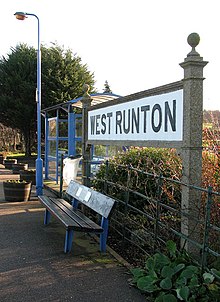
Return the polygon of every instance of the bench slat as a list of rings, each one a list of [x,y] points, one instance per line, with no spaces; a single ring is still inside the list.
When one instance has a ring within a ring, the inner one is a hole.
[[[49,197],[45,196],[40,196],[38,197],[41,202],[51,213],[53,215],[59,219],[64,225],[67,229],[70,226],[76,228],[80,228],[77,223],[76,223],[59,208],[56,204],[52,203]]]
[[[71,217],[82,229],[82,230],[86,230],[92,232],[103,232],[103,229],[97,224],[90,219],[81,212],[81,211],[73,209],[71,205],[66,201],[64,199],[50,198],[54,203],[58,205],[61,209],[65,211],[65,213]]]
[[[97,232],[101,233],[103,230],[100,226],[96,224],[80,212],[71,208],[71,205],[66,202],[67,201],[62,200],[62,204],[59,204],[60,198],[59,201],[55,198],[50,198],[46,196],[38,196],[39,199],[51,213],[53,215],[59,219],[65,226],[68,229],[72,229],[77,231],[88,232]],[[87,223],[83,222],[87,220]],[[69,205],[67,208],[67,204]]]

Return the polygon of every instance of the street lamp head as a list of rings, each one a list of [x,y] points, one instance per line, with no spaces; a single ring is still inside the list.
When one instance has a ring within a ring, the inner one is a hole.
[[[22,12],[17,12],[14,14],[18,20],[25,20],[26,17],[27,19],[26,13]]]

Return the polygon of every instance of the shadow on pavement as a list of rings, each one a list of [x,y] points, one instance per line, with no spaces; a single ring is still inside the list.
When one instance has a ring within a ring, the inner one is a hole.
[[[70,301],[97,302],[110,301],[137,302],[146,301],[146,296],[141,295],[139,291],[129,285],[128,279],[130,278],[127,268],[123,266],[110,253],[101,254],[98,249],[99,247],[94,238],[82,233],[75,233],[75,237],[71,254],[64,254],[63,250],[64,244],[65,229],[57,221],[52,219],[51,225],[45,226],[43,224],[44,209],[38,201],[33,190],[31,200],[27,202],[5,202],[2,187],[2,182],[5,176],[11,177],[10,173],[5,172],[0,169],[0,257],[1,261],[0,270],[0,301],[14,302],[31,301]]]

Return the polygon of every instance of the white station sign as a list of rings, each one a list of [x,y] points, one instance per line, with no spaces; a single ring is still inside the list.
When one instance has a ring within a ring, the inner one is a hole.
[[[127,141],[156,141],[182,141],[183,137],[183,89],[171,92],[147,97],[98,109],[92,110],[88,112],[88,141]]]

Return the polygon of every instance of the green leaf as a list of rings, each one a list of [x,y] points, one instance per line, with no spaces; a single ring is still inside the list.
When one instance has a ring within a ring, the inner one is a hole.
[[[184,278],[189,279],[193,277],[193,275],[198,273],[198,268],[195,266],[190,265],[192,266],[187,266],[181,273],[180,277],[186,277]]]
[[[206,272],[203,274],[204,283],[205,282],[207,284],[209,284],[213,282],[215,277],[211,274]]]
[[[155,271],[151,270],[152,271],[149,271],[148,275],[156,279],[158,279],[158,277]]]
[[[150,271],[150,270],[154,270],[154,265],[155,267],[154,260],[152,257],[150,257],[146,260],[145,267],[146,269]]]
[[[190,291],[188,287],[185,286],[185,287],[180,288],[176,289],[177,295],[177,297],[181,300],[187,301],[189,296]]]
[[[182,276],[180,276],[176,281],[176,286],[179,287],[177,286],[181,287],[187,284],[187,278],[186,278]]]
[[[176,243],[174,241],[170,240],[168,242],[167,240],[166,246],[169,253],[173,258],[176,254],[177,249],[176,247]]]
[[[159,290],[159,289],[154,283],[158,280],[150,276],[143,276],[145,277],[141,277],[137,282],[137,286],[140,290],[151,293],[155,291]]]
[[[196,302],[196,301],[195,297],[190,297],[188,301],[191,302]]]
[[[184,268],[185,268],[185,264],[181,263],[177,265],[173,268],[174,270],[174,274],[175,274],[180,271]]]
[[[189,287],[195,287],[199,286],[199,284],[198,277],[195,275],[194,275],[189,282]]]
[[[216,299],[215,301],[219,301],[220,293],[220,288],[217,284],[211,283],[213,284],[208,284],[207,286],[212,297]]]
[[[139,268],[134,268],[130,270],[133,275],[133,281],[136,283],[139,278],[144,276],[144,270]]]
[[[199,294],[202,295],[206,293],[206,287],[204,286],[200,286],[198,289]]]
[[[156,253],[154,256],[155,270],[156,271],[160,270],[165,266],[169,264],[170,264],[170,259],[165,255],[160,253]]]
[[[220,287],[216,284],[212,284],[214,283],[210,284],[209,283],[208,287],[210,291],[216,291],[216,292],[220,291]]]
[[[165,266],[162,268],[161,275],[164,279],[165,278],[167,277],[172,278],[172,276],[173,276],[175,272],[174,273],[174,269],[169,266]]]
[[[196,266],[194,265],[190,265],[186,267],[188,269],[192,271],[196,274],[198,274],[199,270],[200,269]]]
[[[163,297],[166,293],[162,291],[163,292],[160,292],[158,296],[156,298],[154,302],[163,302]]]
[[[143,276],[144,274],[144,270],[140,268],[133,268],[130,270],[133,275],[133,276],[138,277],[139,276]]]
[[[166,294],[168,295],[164,295],[163,298],[163,302],[177,302],[177,301],[176,297],[172,294]]]
[[[220,271],[217,270],[213,268],[214,269],[211,269],[212,274],[216,277],[220,278]]]
[[[160,296],[156,298],[154,302],[163,302],[163,298],[164,297]]]
[[[168,290],[172,288],[172,282],[170,278],[166,277],[165,279],[161,280],[160,285],[161,288],[164,289]]]

